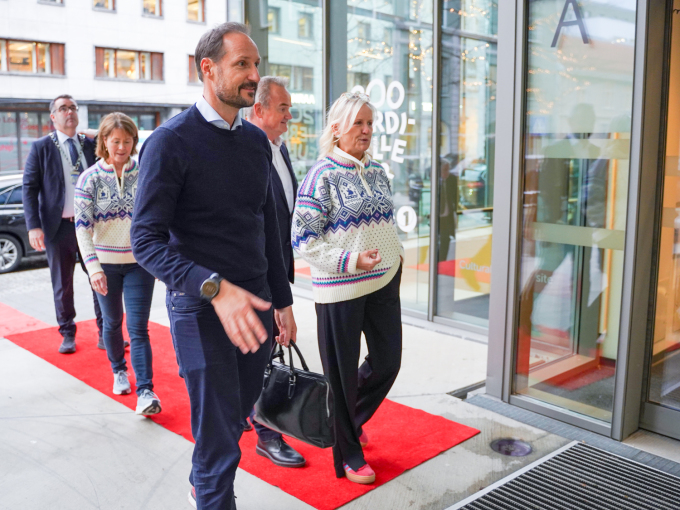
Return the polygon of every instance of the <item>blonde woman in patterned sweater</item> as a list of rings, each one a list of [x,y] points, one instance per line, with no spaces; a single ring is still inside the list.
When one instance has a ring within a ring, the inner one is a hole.
[[[334,393],[336,444],[333,449],[336,476],[358,483],[373,483],[376,474],[365,460],[362,449],[369,441],[362,427],[373,415],[389,391],[400,369],[402,341],[399,289],[403,248],[397,235],[389,180],[382,166],[369,156],[375,110],[365,94],[345,93],[332,105],[320,143],[321,158],[309,172],[300,187],[294,213],[292,232],[293,248],[311,265],[313,289],[316,305],[319,344],[323,367]],[[366,338],[369,354],[357,371],[362,331]]]
[[[138,133],[134,122],[123,113],[111,113],[102,120],[99,129],[96,154],[101,159],[81,175],[77,183],[75,193],[76,233],[80,250],[102,310],[104,322],[104,344],[114,375],[113,393],[118,395],[132,392],[128,376],[122,327],[124,311],[123,298],[127,315],[127,328],[130,338],[131,361],[136,376],[137,414],[152,415],[161,411],[160,400],[153,391],[152,353],[148,333],[148,322],[155,278],[135,262],[130,243],[130,230],[139,169],[136,161],[130,157],[136,153]]]

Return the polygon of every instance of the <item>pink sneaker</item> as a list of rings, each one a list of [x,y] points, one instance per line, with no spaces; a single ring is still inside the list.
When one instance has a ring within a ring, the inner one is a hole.
[[[362,430],[362,432],[360,436],[359,435],[359,440],[361,447],[366,447],[368,444],[369,440],[367,435],[365,431]]]
[[[355,483],[362,484],[369,484],[375,482],[375,473],[367,463],[356,472],[345,463],[344,468],[347,479]]]

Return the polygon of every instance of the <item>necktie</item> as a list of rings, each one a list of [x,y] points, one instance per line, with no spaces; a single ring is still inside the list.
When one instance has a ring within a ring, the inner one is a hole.
[[[72,165],[75,166],[78,161],[79,157],[78,152],[76,148],[74,140],[72,138],[68,138],[70,139],[67,139],[67,143],[69,150]]]

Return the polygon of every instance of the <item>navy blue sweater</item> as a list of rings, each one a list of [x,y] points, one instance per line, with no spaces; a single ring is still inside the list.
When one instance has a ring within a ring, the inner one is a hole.
[[[144,144],[140,154],[140,171],[131,231],[133,253],[138,263],[171,288],[199,297],[201,284],[213,273],[218,273],[230,282],[252,292],[259,292],[268,281],[275,309],[291,305],[293,301],[284,265],[271,180],[271,149],[265,133],[246,121],[234,131],[217,128],[205,120],[195,105],[156,129]]]

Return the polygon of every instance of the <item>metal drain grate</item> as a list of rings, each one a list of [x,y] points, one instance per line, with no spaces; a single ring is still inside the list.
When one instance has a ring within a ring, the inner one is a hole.
[[[676,477],[581,443],[576,443],[549,459],[524,472],[511,480],[476,497],[471,498],[454,507],[466,510],[646,510],[680,510],[680,478]]]

